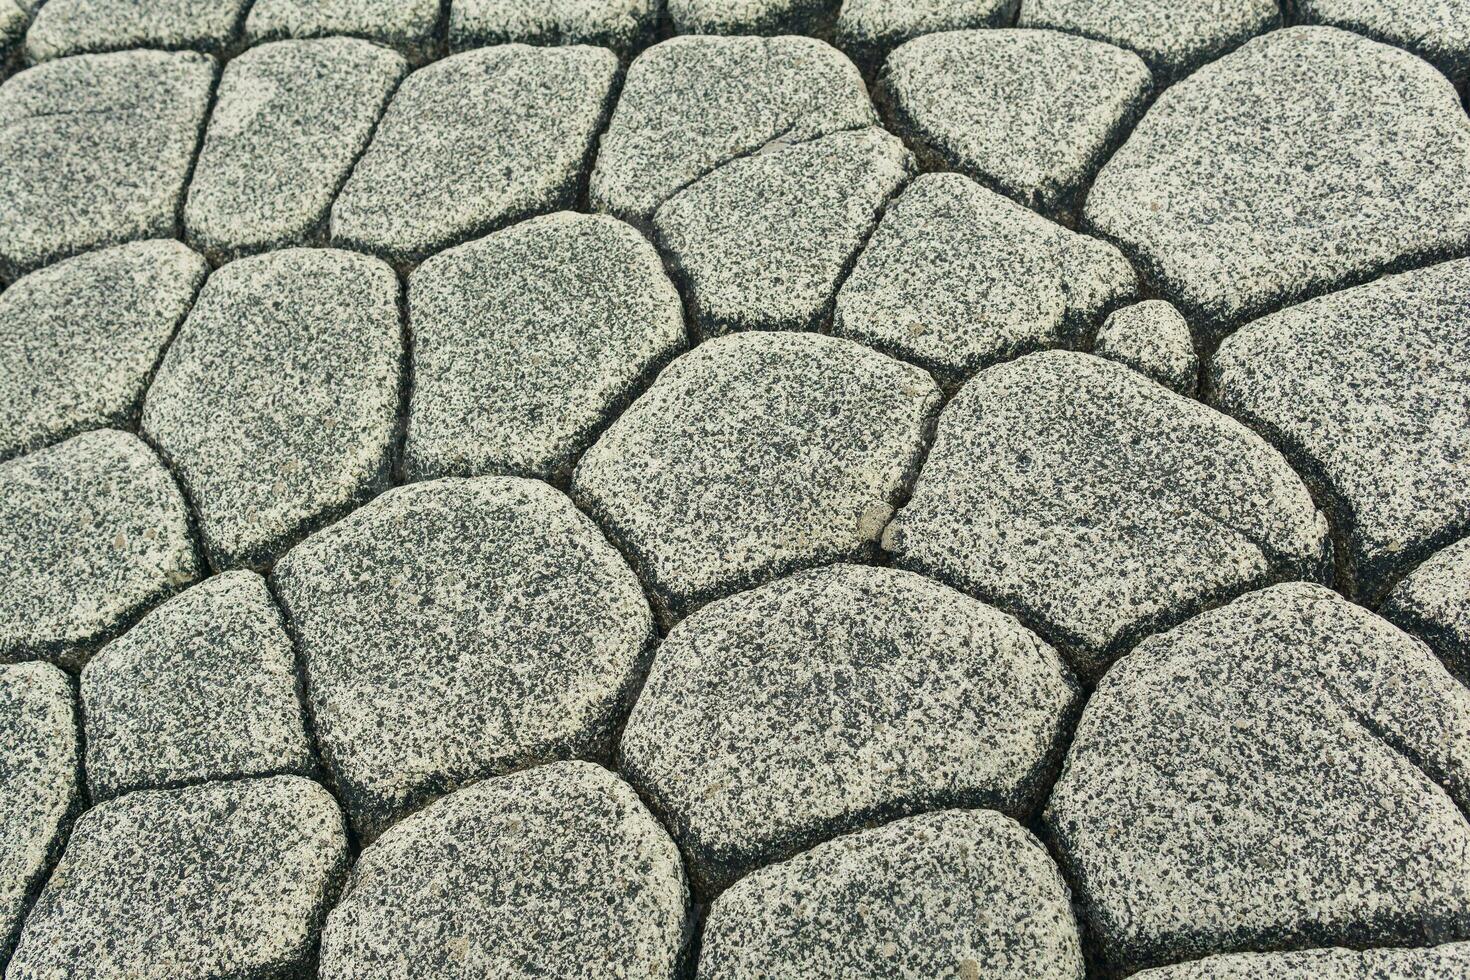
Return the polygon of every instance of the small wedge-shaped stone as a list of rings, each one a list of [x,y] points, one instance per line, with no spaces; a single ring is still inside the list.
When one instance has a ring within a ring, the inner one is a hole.
[[[603,768],[586,762],[562,762],[484,781],[449,795],[397,826],[364,851],[322,936],[321,980],[529,980],[551,976],[568,980],[672,980],[678,975],[685,930],[687,891],[676,846],[630,788]]]
[[[317,784],[294,775],[206,784],[177,790],[138,792],[93,808],[77,821],[65,853],[28,918],[6,976],[7,980],[115,980],[122,977],[174,980],[229,977],[244,980],[310,976],[317,935],[345,874],[349,853],[341,813],[331,796]]]
[[[1234,420],[1150,381],[1122,365],[1081,353],[1055,351],[1031,355],[984,371],[959,391],[939,420],[938,437],[909,503],[886,530],[883,543],[901,566],[932,575],[1012,612],[1066,652],[1083,677],[1096,678],[1112,660],[1141,638],[1239,593],[1284,579],[1321,578],[1327,574],[1327,526],[1302,481],[1273,448]]]
[[[436,52],[436,32],[440,17],[441,0],[254,0],[245,27],[246,42],[250,44],[279,40],[344,36],[361,38],[394,48],[416,64],[429,60]]]
[[[681,34],[710,35],[778,35],[825,34],[839,0],[667,0],[668,15],[675,31]]]
[[[610,48],[625,61],[652,42],[656,34],[662,5],[658,0],[452,0],[449,11],[448,38],[450,49],[456,51],[483,46],[516,42],[541,45],[586,44]]]
[[[1153,969],[1134,974],[1135,980],[1260,980],[1268,977],[1272,980],[1455,980],[1470,975],[1470,943],[1461,942],[1425,949],[1406,949],[1390,948],[1361,951],[1342,949],[1320,949],[1278,953],[1244,953],[1215,956],[1187,963]]]
[[[1166,301],[1151,300],[1118,310],[1109,316],[1098,331],[1094,351],[1098,355],[1124,364],[1182,394],[1192,395],[1197,387],[1199,364],[1188,324],[1175,308]]]
[[[941,392],[924,372],[849,341],[811,334],[743,333],[711,341],[678,358],[585,455],[574,473],[573,492],[638,566],[661,618],[670,623],[709,601],[796,570],[868,554],[918,465]]]
[[[1462,811],[1470,801],[1470,690],[1457,683],[1427,648],[1371,613],[1318,586],[1295,582],[1256,592],[1146,641],[1108,673],[1087,705],[1045,819],[1104,965],[1120,972],[1223,952],[1339,945],[1422,945],[1470,932],[1470,827]]]
[[[392,270],[379,260],[339,250],[289,249],[233,262],[210,277],[161,365],[141,415],[144,431],[176,469],[196,512],[204,549],[215,568],[264,567],[303,535],[366,501],[388,486],[398,407],[402,340],[398,309],[398,282]]]
[[[217,262],[278,247],[325,243],[329,212],[334,198],[369,139],[386,102],[408,67],[401,56],[364,40],[345,38],[273,42],[252,49],[226,65],[183,213],[188,239]]]
[[[900,570],[838,565],[797,575],[709,604],[675,627],[662,646],[622,738],[620,768],[663,815],[690,863],[690,874],[701,894],[717,893],[739,876],[843,832],[931,808],[991,807],[1025,819],[1046,787],[1078,705],[1078,690],[1060,656],[1008,616],[937,583]]]
[[[1461,679],[1470,684],[1470,538],[1466,538],[1431,557],[1400,582],[1387,597],[1379,612],[1408,632],[1424,640]]]
[[[1083,980],[1084,966],[1076,922],[1068,900],[1068,889],[1043,846],[1011,818],[986,810],[949,810],[901,820],[825,843],[800,856],[749,875],[712,902],[704,932],[698,980],[831,980],[887,980],[894,977],[1023,978],[1030,980]]]
[[[1470,72],[1470,4],[1463,0],[1293,0],[1294,16],[1303,23],[1324,24],[1349,30],[1387,43],[1406,48],[1433,64],[1457,83],[1463,83]]]
[[[1008,26],[1016,15],[1021,0],[843,0],[835,27],[836,42],[858,65],[867,76],[875,73],[890,52],[904,42],[929,33],[977,28],[994,28]]]
[[[403,82],[380,122],[375,137],[338,196],[330,217],[333,240],[406,264],[533,214],[574,206],[597,138],[609,111],[619,61],[609,50],[581,46],[537,47],[513,43],[456,54],[413,73]]]
[[[191,49],[212,54],[227,54],[238,38],[250,0],[47,0],[39,6],[27,35],[26,47],[29,60],[37,62],[69,55],[137,49]]]

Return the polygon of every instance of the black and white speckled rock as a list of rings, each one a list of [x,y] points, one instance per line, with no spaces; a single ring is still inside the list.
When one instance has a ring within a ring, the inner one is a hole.
[[[441,13],[441,0],[253,0],[245,26],[245,39],[251,45],[268,41],[343,36],[361,38],[394,48],[416,65],[427,61],[436,53],[438,46],[436,35]]]
[[[43,659],[76,670],[104,643],[149,609],[196,578],[202,571],[191,540],[186,505],[172,477],[149,448],[134,435],[115,430],[97,430],[0,465],[0,627],[0,661]]]
[[[675,627],[662,646],[622,738],[620,769],[663,816],[689,862],[691,879],[704,895],[718,892],[745,873],[861,826],[941,807],[990,807],[1026,819],[1052,776],[1079,703],[1077,687],[1059,655],[1006,615],[912,572],[838,564],[803,573],[709,604]]]
[[[663,365],[686,345],[682,300],[665,273],[660,255],[637,231],[608,216],[561,213],[535,219],[430,258],[409,280],[410,325],[413,339],[414,381],[407,425],[404,467],[411,478],[499,473],[565,480],[579,455]]]
[[[1119,243],[1198,330],[1217,335],[1269,310],[1400,267],[1470,249],[1470,123],[1451,84],[1429,65],[1408,53],[1333,28],[1301,27],[1267,33],[1166,91],[1100,173],[1086,199],[1085,222]]]
[[[630,65],[619,101],[601,141],[588,189],[593,208],[642,224],[674,193],[725,163],[772,143],[805,141],[827,133],[871,125],[877,120],[860,75],[841,53],[816,39],[797,37],[676,37],[648,49]]]
[[[573,206],[582,187],[597,136],[606,120],[619,67],[616,56],[607,50],[582,46],[536,47],[516,44],[495,46],[457,54],[413,73],[402,83],[379,124],[375,137],[345,184],[331,211],[331,231],[334,241],[406,264],[533,214]]]
[[[773,35],[828,34],[839,0],[666,0],[668,15],[675,33],[698,35]]]
[[[1298,22],[1335,26],[1410,50],[1433,64],[1457,83],[1463,83],[1470,72],[1470,4],[1463,0],[1286,0]]]
[[[1213,399],[1221,408],[1251,424],[1282,449],[1313,486],[1332,520],[1338,545],[1339,584],[1361,599],[1374,602],[1395,578],[1440,547],[1470,533],[1470,426],[1466,426],[1470,389],[1470,260],[1460,260],[1381,280],[1305,303],[1254,322],[1226,341],[1212,362]]]
[[[443,480],[395,489],[295,548],[276,566],[276,585],[300,644],[319,745],[355,828],[369,840],[410,810],[473,780],[557,758],[606,758],[651,657],[652,617],[635,577],[597,528],[563,496],[541,482],[487,477]]]
[[[113,980],[123,976],[167,980],[226,977],[254,980],[312,976],[316,937],[345,873],[349,853],[341,813],[331,796],[317,784],[294,775],[208,784],[176,790],[138,792],[93,808],[78,820],[65,853],[28,918],[6,980]]]
[[[132,51],[114,54],[80,56],[42,65],[17,74],[0,86],[0,226],[0,282],[82,251],[136,239],[173,237],[189,171],[204,123],[215,71],[214,60],[197,54]]]
[[[739,330],[823,330],[830,324],[835,294],[851,264],[878,221],[884,206],[916,170],[913,158],[900,140],[877,128],[841,132],[731,161],[685,188],[660,207],[651,220],[657,239],[686,295],[695,327],[705,338]]]
[[[866,75],[874,74],[891,51],[902,43],[925,34],[964,29],[1006,27],[1014,21],[1021,0],[843,0],[834,31],[837,45],[850,55]]]
[[[23,44],[25,34],[30,22],[29,14],[12,0],[0,0],[0,81],[4,80],[12,71],[18,68],[23,59]]]
[[[757,332],[733,335],[709,342],[678,358],[585,455],[574,473],[573,492],[639,567],[660,617],[671,623],[707,602],[791,571],[868,554],[917,467],[941,394],[926,373],[847,340],[811,334]]]
[[[884,980],[895,977],[1082,979],[1084,963],[1067,887],[1043,846],[1013,820],[989,810],[949,810],[901,820],[825,843],[800,856],[749,875],[713,902],[705,928],[698,980],[829,980]]]
[[[358,506],[388,486],[398,407],[402,340],[398,308],[399,284],[391,269],[376,259],[339,250],[291,249],[235,261],[210,277],[163,362],[142,410],[142,429],[174,467],[194,507],[205,552],[215,568],[265,567],[302,535]]]
[[[228,54],[237,41],[250,0],[53,0],[45,0],[37,10],[26,40],[26,54],[33,63],[70,55],[138,49],[191,49],[212,54]]]
[[[277,41],[251,49],[226,66],[188,194],[183,219],[188,240],[218,262],[246,254],[295,245],[325,243],[331,202],[368,142],[385,104],[408,68],[402,56],[364,40],[349,38]]]
[[[1391,591],[1380,608],[1380,613],[1408,632],[1424,640],[1458,677],[1470,684],[1470,538],[1466,538],[1439,552],[1420,565]]]
[[[991,364],[1043,348],[1079,345],[1106,311],[1134,295],[1135,273],[1115,246],[1071,232],[957,174],[927,174],[918,178],[891,204],[836,297],[832,333],[863,342],[928,369],[949,386]]]
[[[31,451],[92,428],[135,426],[149,380],[178,324],[183,320],[208,269],[204,259],[177,242],[161,240],[128,244],[77,256],[25,276],[0,295],[0,458]]]
[[[322,936],[321,980],[456,980],[490,977],[518,980],[552,976],[576,980],[674,980],[685,941],[687,893],[677,848],[629,787],[603,768],[586,762],[562,762],[483,781],[456,792],[399,824],[364,851]]]
[[[662,7],[660,0],[452,0],[449,11],[448,38],[450,49],[456,51],[489,45],[520,42],[539,45],[588,44],[612,49],[625,61],[654,40]]]
[[[107,799],[132,790],[175,786],[199,781],[291,773],[310,775],[314,767],[296,687],[293,646],[263,579],[249,572],[228,572],[209,579],[161,605],[120,638],[108,644],[82,669],[81,692],[86,722],[87,778],[93,800]]]
[[[1167,301],[1151,300],[1118,310],[1109,316],[1098,331],[1093,353],[1126,365],[1182,394],[1193,395],[1198,384],[1199,364],[1189,326],[1181,314]]]
[[[1411,949],[1389,948],[1362,951],[1343,949],[1319,949],[1277,953],[1249,953],[1227,954],[1141,972],[1133,976],[1138,980],[1257,980],[1267,977],[1277,980],[1451,980],[1470,975],[1470,943],[1460,942],[1429,948]]]
[[[966,30],[927,35],[901,45],[885,62],[876,92],[893,129],[914,147],[928,168],[959,171],[1035,209],[1051,214],[1069,214],[1105,157],[1142,110],[1153,87],[1148,69],[1136,55],[1097,41],[1049,31],[1009,30]]]
[[[1428,945],[1470,933],[1470,827],[1462,810],[1470,800],[1470,691],[1455,681],[1428,649],[1379,618],[1320,586],[1292,582],[1254,593],[1146,641],[1108,673],[1088,703],[1045,817],[1103,964],[1121,971],[1224,952],[1344,945]]]
[[[969,382],[947,406],[939,422],[938,437],[910,501],[885,532],[883,542],[900,566],[930,574],[1013,613],[1065,651],[1083,676],[1092,680],[1138,639],[1241,592],[1284,579],[1326,577],[1329,549],[1326,523],[1299,477],[1263,439],[1229,418],[1167,389],[1114,362],[1075,352],[1038,353],[988,369]]]

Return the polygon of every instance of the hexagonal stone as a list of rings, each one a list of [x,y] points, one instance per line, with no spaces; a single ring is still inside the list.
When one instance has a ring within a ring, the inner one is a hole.
[[[1264,976],[1278,980],[1437,980],[1449,980],[1470,974],[1470,943],[1461,942],[1425,949],[1378,949],[1363,951],[1340,949],[1326,949],[1276,953],[1249,953],[1227,954],[1145,971],[1134,975],[1139,980],[1255,980]]]
[[[192,581],[202,570],[191,541],[187,508],[176,483],[151,450],[136,436],[115,430],[98,430],[0,465],[0,595],[0,662],[39,658],[77,670],[99,646],[126,628],[145,611]]]
[[[905,43],[888,58],[879,79],[877,95],[892,126],[919,153],[929,169],[958,170],[1031,208],[1055,215],[1071,212],[1102,162],[1143,108],[1153,88],[1148,68],[1136,55],[1100,42],[1049,31],[1003,30],[966,30],[927,35]]]
[[[29,916],[7,974],[7,980],[104,980],[124,976],[159,978],[311,976],[316,936],[345,874],[349,851],[339,808],[325,789],[298,776],[213,783],[179,790],[143,791],[94,807],[77,822],[65,853]]]
[[[837,133],[735,160],[686,187],[659,208],[651,221],[659,242],[682,285],[698,330],[707,337],[740,330],[823,330],[830,322],[835,294],[852,261],[878,221],[887,200],[898,191],[915,170],[913,158],[901,141],[876,127]]]
[[[506,473],[565,481],[578,457],[670,358],[686,346],[682,300],[665,273],[661,256],[638,232],[612,218],[564,212],[532,220],[430,258],[409,280],[410,323],[413,340],[414,376],[403,465],[411,478]]]
[[[440,17],[440,0],[254,0],[244,27],[247,44],[295,38],[314,38],[338,36],[358,37],[397,49],[415,64],[430,60],[437,51],[436,31]]]
[[[690,875],[702,894],[716,893],[744,874],[843,832],[938,807],[990,807],[1025,819],[1047,787],[1079,704],[1079,692],[1060,656],[1007,615],[910,572],[837,564],[710,603],[674,628],[663,644],[621,740],[620,768],[665,819],[690,864]]]
[[[367,41],[348,38],[272,42],[250,50],[226,65],[189,192],[183,218],[188,239],[218,263],[245,254],[296,245],[325,243],[332,201],[368,142],[385,104],[408,68],[402,57]]]
[[[1079,672],[1092,680],[1139,639],[1240,593],[1285,579],[1323,578],[1329,573],[1327,526],[1302,481],[1268,443],[1232,419],[1164,388],[1113,362],[1074,352],[1037,353],[984,371],[959,391],[940,417],[937,439],[909,502],[885,532],[883,543],[900,566],[937,577],[1014,614],[1065,651]]]
[[[712,903],[704,932],[698,980],[822,980],[836,976],[858,980],[898,977],[1026,977],[1041,980],[1081,980],[1085,973],[1082,952],[1066,886],[1043,846],[1019,825],[1001,814],[982,810],[950,810],[906,819],[821,844],[807,853],[744,878]]]
[[[1150,300],[1111,313],[1098,332],[1093,353],[1126,365],[1182,394],[1192,395],[1197,387],[1199,364],[1189,326],[1181,314],[1167,301]]]
[[[1193,325],[1215,336],[1279,306],[1470,247],[1470,128],[1454,89],[1443,76],[1415,56],[1333,28],[1307,27],[1271,32],[1166,90],[1100,173],[1087,197],[1084,221],[1122,246]]]
[[[142,428],[177,471],[196,513],[203,547],[215,568],[265,567],[297,539],[368,500],[389,485],[399,399],[401,348],[397,278],[379,260],[338,250],[292,249],[232,262],[210,277],[162,364],[144,405]]]
[[[541,45],[588,44],[612,49],[625,61],[654,40],[662,5],[656,0],[453,0],[449,10],[448,35],[450,49],[456,51],[483,46],[517,42]]]
[[[35,62],[71,55],[147,48],[166,49],[192,49],[212,54],[227,54],[236,43],[250,0],[46,0],[37,10],[26,40],[27,56]]]
[[[641,224],[671,195],[730,160],[753,153],[772,141],[801,142],[831,132],[873,125],[877,120],[860,75],[842,54],[819,40],[797,37],[674,37],[647,50],[629,66],[619,101],[601,141],[588,189],[592,208]]]
[[[208,270],[205,260],[179,243],[162,240],[127,244],[66,259],[21,278],[0,296],[0,458],[31,451],[92,428],[136,426],[148,382],[168,343],[187,312]]]
[[[1470,538],[1466,538],[1436,554],[1415,569],[1390,592],[1380,608],[1380,613],[1406,631],[1423,639],[1456,675],[1470,684]]]
[[[675,32],[681,34],[712,35],[724,34],[743,35],[791,35],[825,33],[839,0],[716,0],[667,0],[668,14]]]
[[[41,65],[16,75],[0,86],[0,201],[0,281],[80,252],[135,239],[175,237],[179,208],[209,102],[215,69],[213,59],[197,54],[132,51],[115,54],[81,56]]]
[[[377,128],[376,135],[337,198],[330,215],[333,241],[407,264],[530,215],[574,206],[609,109],[619,62],[609,50],[581,47],[533,47],[516,44],[480,49],[455,55],[416,71],[400,86]]]
[[[889,53],[902,43],[925,34],[973,28],[995,28],[1007,26],[1013,22],[1021,0],[867,0],[843,0],[835,25],[835,42],[855,61],[867,76],[875,73]]]
[[[1463,83],[1470,72],[1470,5],[1463,0],[1293,0],[1293,14],[1300,22],[1338,27],[1387,43],[1406,48],[1433,64],[1457,83]]]
[[[1136,282],[1132,268],[1113,245],[1073,233],[955,173],[921,175],[889,207],[836,296],[832,331],[930,369],[945,385],[956,385],[983,367],[1043,348],[1080,345],[1105,311],[1135,294]]]
[[[918,466],[941,392],[924,372],[849,341],[812,334],[746,333],[713,340],[678,358],[585,455],[574,473],[573,492],[638,566],[661,618],[670,623],[709,601],[798,569],[867,555]]]

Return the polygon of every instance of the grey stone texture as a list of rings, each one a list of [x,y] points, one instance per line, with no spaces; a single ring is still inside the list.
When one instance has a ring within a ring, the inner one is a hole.
[[[928,574],[1013,613],[1068,655],[1078,672],[1091,681],[1139,639],[1231,597],[1282,579],[1325,579],[1329,572],[1327,526],[1300,478],[1264,440],[1232,419],[1150,381],[1124,366],[1083,353],[1056,351],[1035,354],[985,370],[960,390],[939,419],[937,440],[908,503],[884,532],[883,543],[901,567]]]
[[[360,38],[394,48],[416,65],[430,60],[439,50],[436,35],[441,14],[441,0],[253,0],[245,25],[245,40],[252,45],[269,41],[342,36]]]
[[[340,810],[327,792],[308,779],[286,776],[209,784],[177,790],[143,791],[92,808],[77,821],[66,851],[28,918],[6,980],[113,980],[123,977],[175,980],[224,977],[254,980],[312,976],[317,933],[345,875],[349,852]]]
[[[320,980],[468,980],[490,977],[518,980],[546,977],[585,980],[675,980],[685,941],[687,892],[676,846],[627,785],[603,768],[586,762],[561,762],[483,781],[458,791],[402,822],[364,851],[323,934]]]
[[[1352,31],[1383,42],[1406,48],[1434,65],[1458,84],[1463,84],[1470,73],[1470,4],[1463,0],[1285,0],[1298,22],[1328,25]]]
[[[408,68],[401,55],[358,38],[326,38],[275,42],[253,48],[226,65],[187,197],[183,219],[188,240],[218,263],[246,254],[304,244],[325,244],[332,201],[369,140],[389,98]]]
[[[671,623],[709,601],[795,570],[875,553],[875,541],[917,469],[941,395],[925,372],[847,340],[811,334],[752,332],[712,340],[675,360],[583,457],[573,476],[572,493],[634,562],[664,623]]]
[[[387,265],[369,257],[332,249],[290,249],[234,261],[211,276],[163,361],[145,402],[142,429],[175,469],[194,508],[204,549],[214,568],[264,568],[304,534],[362,504],[388,486],[397,424],[402,349],[398,280]]]
[[[412,73],[401,85],[380,122],[374,138],[333,205],[330,226],[334,242],[376,254],[403,266],[416,263],[429,255],[534,214],[574,206],[585,180],[597,137],[606,122],[620,65],[611,51],[583,46],[539,47],[513,43],[456,54]]]
[[[1059,655],[1008,616],[928,579],[904,571],[841,564],[799,574],[709,604],[675,627],[663,643],[622,737],[619,768],[664,818],[689,863],[690,877],[701,894],[717,893],[747,872],[789,856],[840,833],[929,809],[988,806],[1025,820],[1045,792],[1080,704],[1079,690]]]
[[[699,980],[828,980],[886,980],[893,977],[1012,978],[1038,980],[1083,980],[1084,961],[1067,887],[1042,844],[1011,819],[989,810],[949,810],[909,818],[834,840],[743,879],[711,903],[698,970]]]
[[[1150,300],[1117,310],[1108,317],[1098,331],[1093,353],[1126,365],[1182,394],[1193,395],[1198,385],[1199,362],[1188,322],[1168,301]]]
[[[839,0],[666,0],[668,15],[675,33],[703,35],[787,35],[828,33]]]
[[[204,259],[176,241],[155,240],[122,245],[76,256],[22,277],[0,296],[0,459],[32,451],[90,429],[137,425],[147,385],[178,325],[182,322],[209,268]]]
[[[203,572],[191,539],[188,511],[176,483],[152,451],[136,436],[116,430],[97,430],[0,465],[0,627],[0,662],[43,659],[75,671],[105,642],[118,634],[147,610],[194,580]]]
[[[372,840],[398,818],[473,780],[565,757],[605,759],[647,668],[653,636],[652,618],[637,579],[600,531],[563,496],[543,483],[521,479],[486,477],[435,481],[397,488],[293,549],[275,568],[275,584],[299,643],[318,743],[353,825],[363,840]]]
[[[1007,27],[1014,21],[1021,0],[843,0],[835,25],[835,43],[848,54],[867,76],[875,74],[889,53],[902,43],[925,34],[966,29]]]
[[[236,45],[250,0],[45,0],[37,9],[26,39],[26,54],[33,63],[71,55],[138,49],[189,49],[224,56]]]
[[[682,299],[665,272],[660,254],[634,229],[608,216],[563,212],[530,220],[430,258],[410,276],[408,292],[414,371],[403,466],[411,479],[505,473],[565,482],[577,458],[661,368],[686,345]]]
[[[105,800],[133,790],[165,788],[203,781],[291,773],[310,775],[314,767],[296,684],[294,648],[263,579],[250,572],[228,572],[208,579],[154,609],[123,636],[104,647],[81,671],[81,693],[85,716],[87,777],[92,800]]]
[[[495,44],[522,43],[541,45],[586,44],[612,49],[625,62],[652,42],[656,36],[663,5],[659,0],[452,0],[449,8],[448,39],[450,49],[456,51]]]
[[[1406,631],[1424,640],[1459,678],[1470,684],[1470,538],[1465,538],[1435,554],[1415,569],[1388,593],[1379,610],[1381,614]]]
[[[1329,946],[1426,945],[1464,936],[1470,928],[1470,827],[1462,811],[1470,797],[1470,696],[1423,644],[1321,586],[1292,582],[1250,594],[1144,642],[1103,678],[1084,712],[1045,818],[1102,965],[1121,972],[1224,952]]]
[[[1257,980],[1266,976],[1276,980],[1456,980],[1470,974],[1470,943],[1460,942],[1429,948],[1408,949],[1390,948],[1361,951],[1335,948],[1275,953],[1249,953],[1227,954],[1141,972],[1134,975],[1137,980]]]

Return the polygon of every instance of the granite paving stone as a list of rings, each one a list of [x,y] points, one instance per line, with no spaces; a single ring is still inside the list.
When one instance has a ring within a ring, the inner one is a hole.
[[[1463,0],[1289,0],[1295,18],[1302,23],[1331,25],[1407,49],[1433,64],[1458,84],[1463,84],[1470,73],[1470,4]]]
[[[449,9],[448,35],[450,49],[457,51],[494,44],[523,43],[542,45],[587,44],[611,49],[626,61],[653,42],[657,34],[663,5],[659,0],[452,0]]]
[[[1278,980],[1455,980],[1470,973],[1470,943],[1461,942],[1420,949],[1375,949],[1363,951],[1335,948],[1276,953],[1249,953],[1227,954],[1141,972],[1134,975],[1139,980],[1256,980],[1262,976]]]
[[[1465,538],[1437,553],[1416,568],[1389,592],[1379,610],[1381,614],[1406,631],[1424,640],[1458,677],[1470,685],[1470,538]]]
[[[867,77],[874,75],[892,50],[906,41],[926,34],[965,29],[1007,27],[1014,21],[1021,0],[843,0],[835,25],[835,43],[853,59]]]
[[[1117,310],[1105,320],[1096,337],[1094,353],[1126,365],[1184,395],[1193,395],[1198,383],[1199,362],[1188,323],[1172,305],[1163,300],[1150,300]]]
[[[252,45],[270,41],[341,36],[361,38],[396,49],[414,64],[423,64],[439,53],[438,28],[441,15],[441,0],[253,0],[245,25],[245,41]]]
[[[829,33],[839,0],[666,0],[668,16],[676,33],[700,35],[792,35]]]
[[[33,63],[71,55],[138,49],[190,49],[216,55],[230,55],[237,43],[250,0],[46,0],[37,7],[26,40],[26,54]]]

